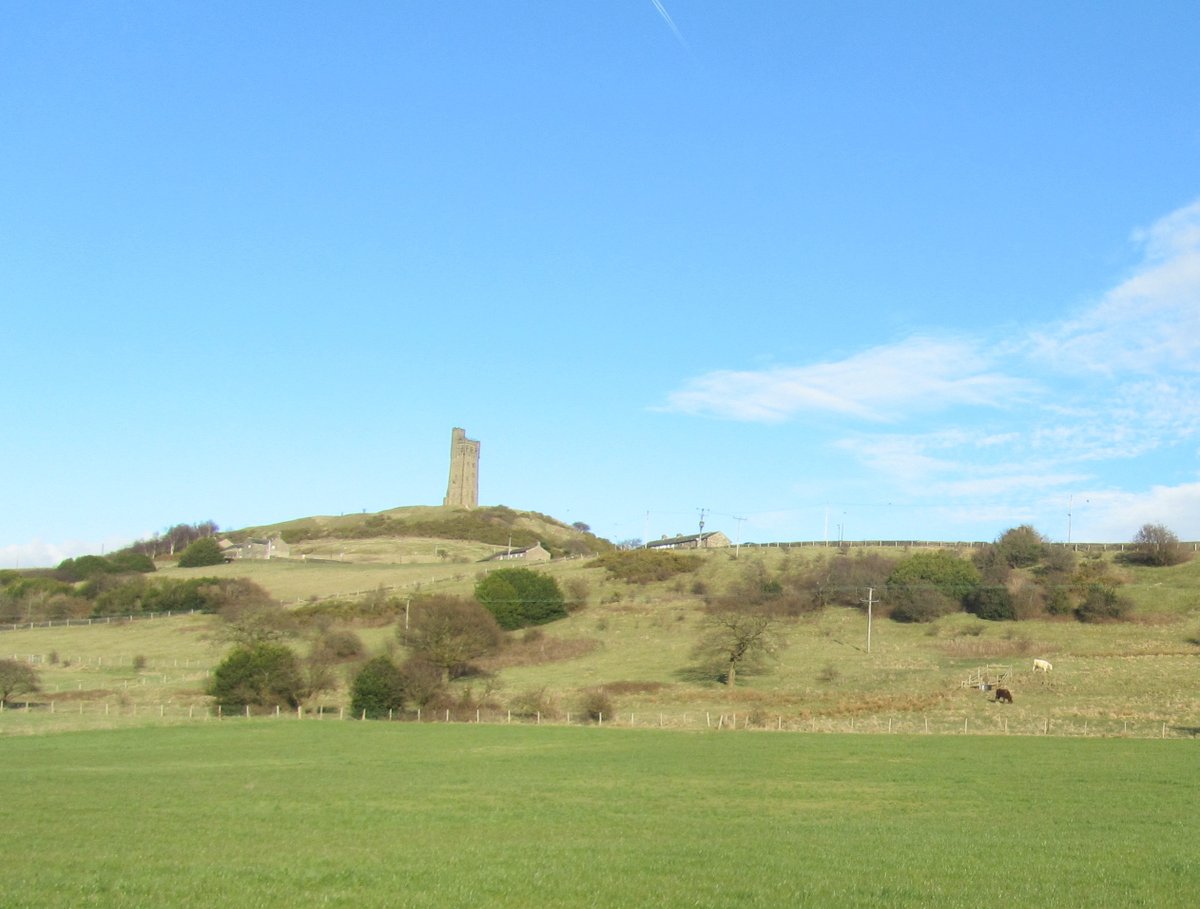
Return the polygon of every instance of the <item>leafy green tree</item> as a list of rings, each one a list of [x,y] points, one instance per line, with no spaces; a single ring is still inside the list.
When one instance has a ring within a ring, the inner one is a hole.
[[[202,567],[223,564],[225,560],[219,545],[214,537],[202,537],[188,545],[179,558],[179,567]]]
[[[10,697],[15,694],[36,692],[40,690],[38,672],[30,665],[22,661],[3,658],[0,662],[0,704],[7,705]]]
[[[1174,532],[1162,524],[1144,524],[1133,537],[1134,551],[1127,557],[1129,561],[1151,566],[1162,567],[1176,565],[1188,560],[1189,555]]]
[[[297,706],[306,692],[299,662],[294,652],[286,646],[273,643],[261,643],[235,649],[214,669],[208,692],[223,709],[243,709],[248,706],[254,707]]]
[[[511,568],[492,571],[475,586],[475,598],[493,614],[500,627],[509,630],[545,623],[566,617],[567,609],[563,595],[555,578],[524,568]]]
[[[403,643],[407,643],[413,654],[428,664],[438,667],[444,681],[472,660],[494,651],[502,641],[502,632],[491,612],[476,602],[447,595],[434,595],[414,602],[410,614],[409,629],[399,626],[397,633]]]
[[[372,719],[388,715],[389,711],[403,709],[406,698],[406,681],[404,672],[387,655],[377,657],[367,662],[356,675],[351,686],[352,693],[351,708],[356,717],[364,714]]]

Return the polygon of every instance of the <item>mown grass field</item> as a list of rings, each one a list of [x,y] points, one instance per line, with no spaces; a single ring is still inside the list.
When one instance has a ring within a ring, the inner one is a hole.
[[[1160,907],[1193,906],[1200,881],[1200,835],[1194,793],[1200,753],[1191,741],[691,733],[606,728],[293,722],[227,720],[197,726],[5,738],[0,793],[13,839],[0,873],[0,905],[7,907],[468,907],[917,907],[922,906]]]

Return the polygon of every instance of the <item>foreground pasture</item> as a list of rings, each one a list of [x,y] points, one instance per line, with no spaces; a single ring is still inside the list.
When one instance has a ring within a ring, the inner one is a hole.
[[[188,907],[399,906],[403,907],[656,906],[1191,906],[1200,883],[1200,825],[1196,821],[1194,790],[1200,755],[1193,741],[660,732],[652,730],[366,723],[288,723],[254,719],[192,726],[4,738],[0,796],[10,822],[10,851],[0,875],[0,905],[8,907]]]

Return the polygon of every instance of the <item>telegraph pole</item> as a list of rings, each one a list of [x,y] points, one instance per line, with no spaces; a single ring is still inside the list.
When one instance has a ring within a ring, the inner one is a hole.
[[[705,525],[705,517],[708,510],[709,509],[703,508],[698,509],[700,514],[699,523],[699,535],[698,533],[696,548],[698,549],[703,546],[703,529]]]
[[[868,614],[867,637],[867,643],[866,648],[869,655],[871,652],[872,614],[873,598],[873,588],[868,587]]]
[[[735,560],[740,554],[740,540],[741,524],[747,519],[744,517],[732,516],[734,520],[738,522],[737,529],[737,533],[735,545]]]

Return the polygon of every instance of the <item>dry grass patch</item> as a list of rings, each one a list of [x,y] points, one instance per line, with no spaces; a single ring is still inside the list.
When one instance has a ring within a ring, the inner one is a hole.
[[[474,661],[475,665],[485,672],[494,672],[509,668],[538,665],[581,658],[599,649],[601,645],[599,640],[592,638],[564,639],[545,636],[535,636],[531,639],[515,640],[498,653]]]

